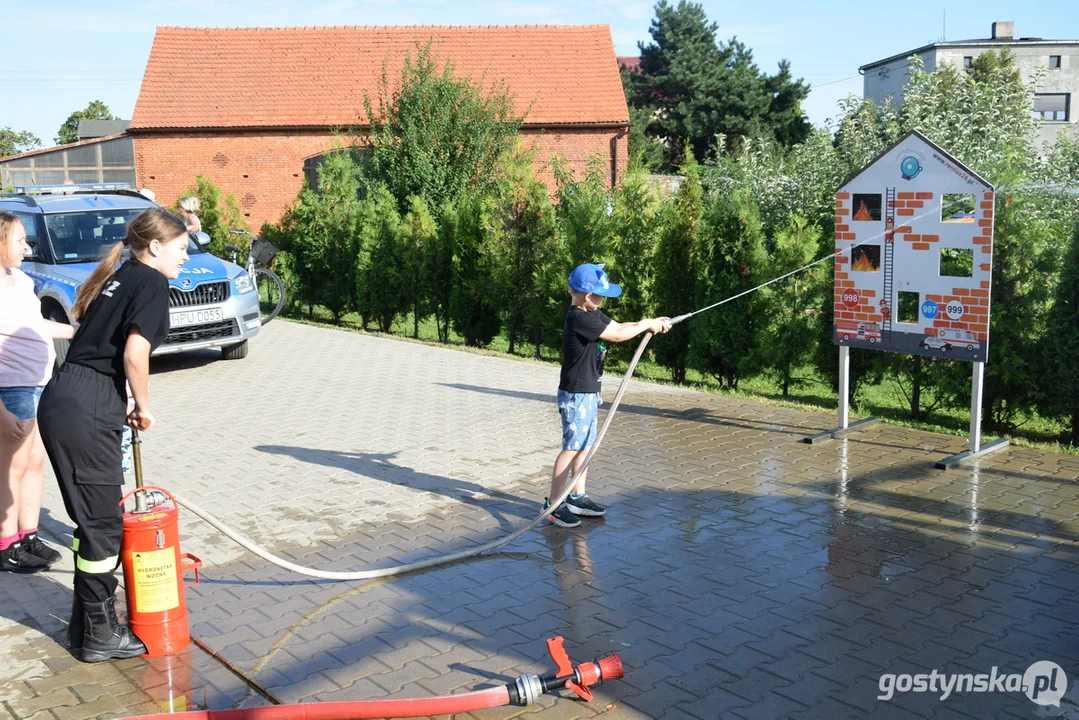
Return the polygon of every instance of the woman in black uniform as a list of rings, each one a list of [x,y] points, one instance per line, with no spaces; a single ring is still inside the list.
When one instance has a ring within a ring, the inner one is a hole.
[[[123,241],[113,246],[80,289],[72,314],[79,323],[63,366],[43,391],[38,416],[40,431],[60,488],[68,515],[75,524],[73,548],[75,552],[74,595],[69,632],[69,647],[87,663],[145,654],[145,646],[115,614],[116,576],[123,528],[121,435],[124,423],[143,431],[153,424],[148,395],[149,356],[165,340],[169,327],[168,278],[176,278],[187,257],[188,235],[184,221],[164,210],[152,207],[130,220]],[[128,415],[126,384],[130,385],[136,408]],[[125,245],[130,251],[130,259],[117,269]]]

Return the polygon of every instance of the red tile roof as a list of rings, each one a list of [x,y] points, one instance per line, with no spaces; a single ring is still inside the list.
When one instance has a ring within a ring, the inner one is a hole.
[[[458,74],[466,74],[487,87],[499,79],[507,82],[520,112],[526,112],[525,125],[628,123],[628,112],[608,25],[583,26],[471,26],[323,27],[220,29],[158,27],[131,122],[131,130],[162,128],[319,127],[358,124],[362,113],[364,93],[375,99],[384,61],[390,80],[398,79],[405,55],[433,38],[432,53],[438,59],[451,58]]]

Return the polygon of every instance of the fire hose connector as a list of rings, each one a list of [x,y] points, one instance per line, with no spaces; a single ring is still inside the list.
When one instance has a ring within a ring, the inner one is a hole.
[[[509,686],[510,692],[511,704],[519,706],[528,706],[537,703],[540,696],[544,694],[544,687],[538,675],[534,674],[521,674],[513,684]]]

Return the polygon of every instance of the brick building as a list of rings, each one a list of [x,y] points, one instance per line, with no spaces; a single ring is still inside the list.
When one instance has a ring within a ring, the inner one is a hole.
[[[133,136],[138,183],[155,191],[158,201],[170,205],[202,174],[211,177],[225,192],[235,194],[250,224],[257,228],[263,221],[276,221],[301,189],[305,170],[334,145],[336,127],[363,125],[363,97],[376,98],[384,68],[389,82],[398,81],[405,56],[430,39],[434,58],[452,61],[458,74],[466,75],[485,88],[505,80],[524,119],[522,136],[536,147],[541,176],[551,180],[547,162],[558,155],[575,171],[582,171],[597,156],[615,183],[627,165],[628,112],[609,28],[605,25],[454,27],[440,26],[238,29],[158,28],[129,130]]]

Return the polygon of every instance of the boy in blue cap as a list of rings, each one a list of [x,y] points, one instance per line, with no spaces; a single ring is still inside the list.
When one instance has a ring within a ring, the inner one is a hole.
[[[577,473],[590,447],[596,440],[600,384],[605,348],[601,348],[601,342],[620,342],[631,339],[645,332],[664,333],[670,328],[662,318],[647,319],[632,323],[617,323],[598,309],[604,298],[620,296],[623,288],[610,282],[601,265],[583,264],[573,270],[569,279],[569,288],[572,301],[566,316],[563,335],[563,358],[557,399],[562,425],[562,451],[555,461],[550,497],[545,499],[544,508],[549,507],[551,498],[558,497],[565,489],[571,470]],[[549,516],[552,522],[561,527],[575,527],[581,524],[578,517],[602,517],[607,510],[591,500],[586,493],[586,472],[575,478],[574,492]]]

